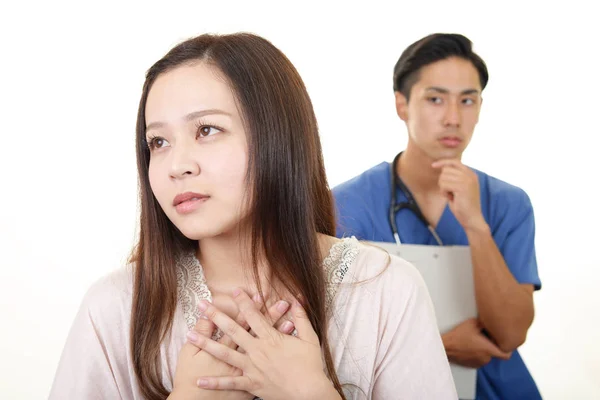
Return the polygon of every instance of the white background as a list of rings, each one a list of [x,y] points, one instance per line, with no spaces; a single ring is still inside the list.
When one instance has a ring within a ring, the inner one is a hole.
[[[597,13],[579,1],[533,3],[436,1],[354,2],[207,2],[84,2],[39,1],[0,5],[0,171],[1,175],[0,216],[0,397],[8,399],[39,399],[47,397],[64,340],[84,292],[93,281],[122,264],[135,240],[137,198],[134,141],[136,109],[146,69],[179,41],[201,33],[249,31],[263,35],[284,51],[297,67],[311,94],[320,124],[327,170],[332,187],[395,154],[406,144],[406,131],[394,112],[391,70],[404,47],[431,32],[460,32],[470,37],[489,68],[491,77],[484,99],[480,123],[464,159],[468,164],[526,189],[533,202],[537,225],[536,247],[543,290],[535,294],[536,318],[521,352],[546,399],[600,399],[599,225],[598,196],[599,74]]]

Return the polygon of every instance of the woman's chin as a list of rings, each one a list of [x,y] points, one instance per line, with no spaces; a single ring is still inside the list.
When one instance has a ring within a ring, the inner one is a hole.
[[[204,227],[200,229],[197,226],[193,227],[177,227],[185,237],[191,240],[195,240],[197,241],[222,237],[228,236],[228,232],[232,232],[232,229],[226,229],[227,227],[222,226]]]

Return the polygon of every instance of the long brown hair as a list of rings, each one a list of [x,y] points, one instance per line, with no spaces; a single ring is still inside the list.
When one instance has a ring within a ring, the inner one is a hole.
[[[248,138],[249,148],[248,180],[251,209],[251,224],[252,274],[259,288],[257,260],[264,255],[274,277],[296,296],[302,296],[307,313],[321,343],[327,373],[340,395],[345,398],[335,371],[327,336],[327,319],[325,305],[326,284],[317,232],[333,236],[335,229],[333,202],[326,177],[316,119],[308,93],[298,73],[286,56],[267,40],[252,34],[241,33],[229,35],[202,35],[177,45],[148,70],[139,106],[136,131],[136,147],[141,203],[139,242],[134,249],[132,259],[135,267],[130,339],[134,369],[143,395],[149,399],[164,399],[169,393],[162,383],[160,365],[160,346],[171,329],[177,301],[176,261],[181,252],[197,250],[198,243],[185,237],[169,220],[154,197],[150,187],[148,173],[150,153],[145,142],[145,108],[149,91],[158,76],[179,66],[204,61],[215,67],[228,79],[240,108]]]

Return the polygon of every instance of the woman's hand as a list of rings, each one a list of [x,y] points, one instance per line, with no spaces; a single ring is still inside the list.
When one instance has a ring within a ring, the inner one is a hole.
[[[195,344],[205,352],[241,371],[241,375],[232,373],[227,376],[218,376],[214,374],[199,374],[198,387],[212,390],[215,395],[222,391],[237,390],[245,391],[265,399],[340,399],[339,395],[324,373],[321,351],[319,340],[302,306],[296,300],[292,306],[292,319],[297,331],[297,337],[283,334],[272,326],[271,322],[261,314],[254,303],[245,292],[237,288],[232,294],[241,314],[256,335],[252,336],[245,328],[208,302],[200,302],[199,309],[245,352],[234,351],[232,347],[212,340],[205,336],[199,337]]]
[[[207,352],[203,351],[194,344],[199,341],[201,337],[211,338],[216,327],[209,319],[199,318],[194,329],[188,332],[188,341],[183,346],[180,352],[176,369],[173,391],[169,399],[176,400],[185,400],[189,399],[200,400],[204,399],[227,400],[250,400],[255,397],[244,390],[225,390],[217,393],[199,388],[196,384],[198,376],[208,375],[213,376],[241,376],[241,371],[237,368],[217,359]],[[289,310],[289,302],[279,301],[270,307],[265,318],[283,334],[290,334],[294,329],[293,324],[281,317]],[[234,352],[237,346],[228,336],[224,335],[219,339],[218,343]],[[249,328],[241,312],[235,322],[243,329]]]

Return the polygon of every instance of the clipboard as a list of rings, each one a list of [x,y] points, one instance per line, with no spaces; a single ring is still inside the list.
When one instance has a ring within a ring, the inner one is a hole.
[[[397,256],[409,262],[417,268],[426,283],[435,311],[437,323],[441,334],[445,333],[467,319],[476,318],[477,314],[472,267],[471,254],[468,246],[441,246],[401,244],[386,242],[366,242],[372,245],[382,248],[392,255]],[[450,363],[451,370],[459,398],[469,400],[475,399],[477,370]]]

